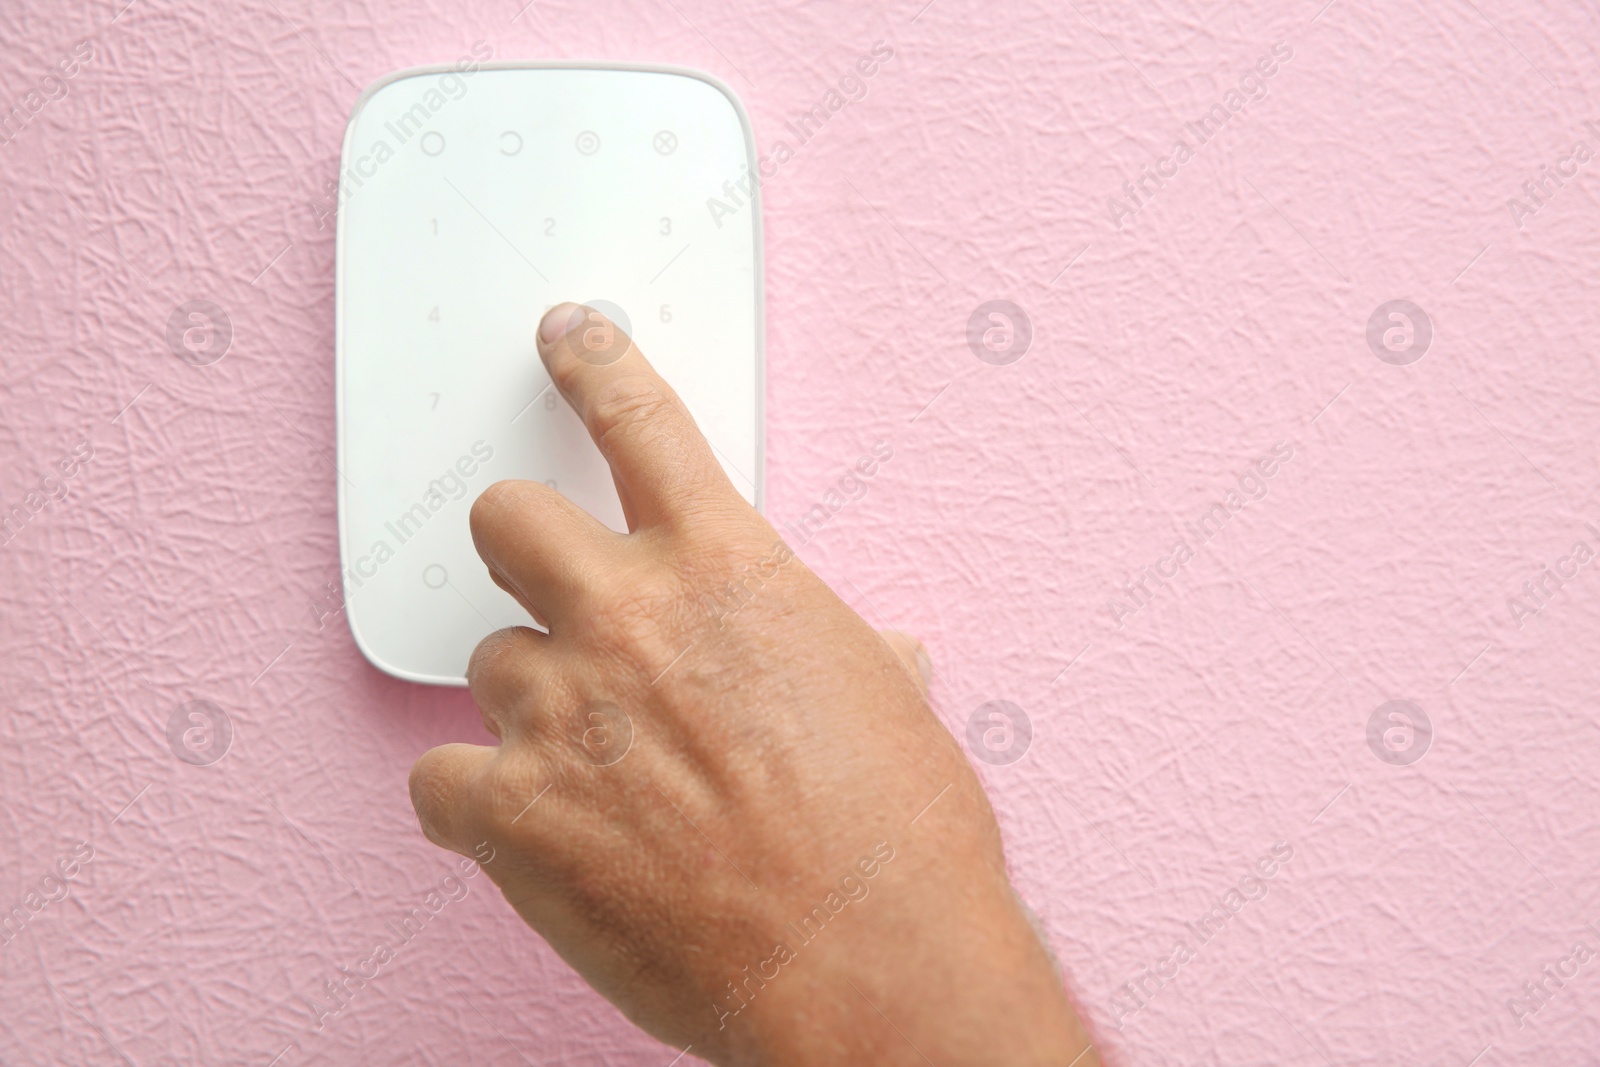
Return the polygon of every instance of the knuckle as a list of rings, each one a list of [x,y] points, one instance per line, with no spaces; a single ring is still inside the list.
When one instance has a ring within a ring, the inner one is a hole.
[[[696,526],[693,539],[677,546],[678,566],[693,583],[718,584],[755,575],[765,580],[773,579],[798,557],[777,532],[758,518],[753,522],[730,507],[704,512]],[[754,514],[742,500],[738,502],[744,511]]]
[[[420,812],[425,806],[424,801],[431,799],[434,794],[434,784],[437,779],[437,767],[440,756],[440,750],[436,748],[425,752],[415,761],[409,775],[408,786],[414,806]]]
[[[678,568],[687,586],[695,591],[703,612],[710,613],[718,627],[758,602],[774,603],[783,599],[772,591],[781,588],[795,589],[794,581],[802,569],[795,564],[798,557],[770,527],[756,527],[733,518],[723,521],[711,518],[701,527],[708,532],[680,550]]]
[[[487,487],[474,501],[469,513],[469,527],[475,531],[486,528],[501,516],[518,505],[523,500],[523,483],[513,480],[500,480]]]
[[[645,377],[631,375],[607,383],[596,393],[589,411],[590,429],[604,452],[607,439],[614,434],[625,433],[630,434],[673,435],[679,430],[680,412],[655,382]]]
[[[449,844],[439,820],[445,812],[449,799],[444,769],[448,761],[448,752],[443,748],[434,748],[424,753],[413,765],[408,780],[409,793],[423,833],[432,843],[447,848]]]
[[[503,833],[525,823],[524,814],[545,785],[539,782],[539,769],[532,761],[502,752],[488,767],[477,783],[475,801],[490,827]]]
[[[602,645],[641,652],[650,650],[662,640],[661,636],[668,622],[675,616],[681,593],[678,583],[668,574],[651,571],[625,571],[619,568],[597,578],[591,593],[594,608],[588,615],[591,633]]]
[[[491,633],[480,641],[470,656],[466,674],[469,690],[477,697],[481,689],[499,692],[506,688],[505,684],[516,672],[515,650],[520,640],[518,628],[506,628]]]
[[[569,400],[573,398],[579,384],[579,377],[584,364],[577,359],[569,356],[547,359],[545,366],[556,391]],[[557,341],[558,351],[565,346],[565,340]]]

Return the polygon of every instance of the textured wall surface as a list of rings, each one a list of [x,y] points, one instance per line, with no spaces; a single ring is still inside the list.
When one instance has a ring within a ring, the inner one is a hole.
[[[0,108],[15,109],[0,145],[0,497],[15,513],[0,554],[0,907],[21,916],[0,942],[0,1061],[9,1064],[662,1064],[673,1057],[585,988],[479,877],[321,1028],[309,1004],[455,869],[416,829],[406,771],[426,746],[485,738],[464,692],[402,684],[365,664],[325,589],[336,580],[331,182],[347,113],[362,86],[391,70],[492,47],[496,58],[588,58],[677,63],[715,71],[745,98],[763,152],[788,139],[797,151],[767,184],[769,514],[794,523],[880,440],[895,456],[798,551],[870,621],[922,634],[935,655],[937,711],[960,736],[981,704],[1008,699],[1028,715],[1032,734],[975,731],[1020,891],[1036,910],[1109,1064],[1594,1064],[1600,1057],[1600,500],[1597,264],[1600,256],[1600,16],[1592,3],[1151,0],[854,2],[404,0],[384,5],[296,0],[8,0],[0,17]],[[192,299],[218,304],[234,329],[227,356],[204,367],[175,358],[166,323]],[[785,130],[881,39],[896,56],[804,145]],[[1011,338],[969,344],[968,318],[991,300],[1014,303]],[[187,737],[168,738],[175,709],[200,699],[220,708]]]

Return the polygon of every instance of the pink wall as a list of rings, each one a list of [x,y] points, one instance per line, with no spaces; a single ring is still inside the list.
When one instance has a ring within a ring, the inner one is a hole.
[[[339,617],[317,624],[325,584],[336,580],[331,231],[317,222],[351,102],[378,75],[491,43],[497,58],[588,57],[687,64],[717,72],[743,95],[764,149],[881,38],[897,57],[768,184],[770,515],[793,521],[881,439],[895,457],[800,553],[872,622],[922,633],[935,653],[935,706],[958,734],[980,703],[1007,698],[1031,716],[1033,743],[1018,763],[981,767],[1006,832],[1018,887],[1037,910],[1111,1064],[1588,1064],[1600,1040],[1600,958],[1578,964],[1573,945],[1600,951],[1600,729],[1600,563],[1590,561],[1524,619],[1507,602],[1600,526],[1597,161],[1533,201],[1520,187],[1600,138],[1594,5],[1474,3],[1143,3],[938,0],[897,3],[553,2],[228,3],[14,0],[0,15],[0,106],[19,105],[87,37],[94,52],[0,152],[0,302],[4,325],[0,497],[16,505],[65,458],[67,488],[1,549],[0,907],[13,908],[64,863],[71,896],[45,905],[0,950],[0,1059],[9,1064],[215,1063],[664,1064],[672,1057],[583,987],[479,877],[319,1032],[304,1004],[453,870],[419,834],[405,792],[408,765],[428,745],[484,737],[465,693],[397,683],[365,665]],[[1281,40],[1292,49],[1255,100],[1115,225],[1108,203]],[[192,298],[223,306],[236,334],[221,363],[189,367],[166,348],[168,314]],[[1032,349],[1008,367],[980,362],[964,340],[971,310],[1001,298],[1027,310]],[[1422,761],[1391,766],[1368,748],[1368,717],[1389,699],[1415,701],[1435,731]],[[174,708],[213,700],[232,721],[231,748],[209,767],[178,762],[166,737]],[[1365,340],[1373,309],[1399,298],[1421,306],[1434,332],[1421,361],[1391,366]],[[1185,530],[1281,441],[1293,454],[1206,544]],[[1293,855],[1209,942],[1187,929],[1281,841]],[[1193,552],[1137,613],[1121,589],[1145,567],[1175,569],[1178,539]],[[1524,988],[1547,965],[1579,972],[1538,1002]],[[1123,988],[1150,972],[1142,1008]]]

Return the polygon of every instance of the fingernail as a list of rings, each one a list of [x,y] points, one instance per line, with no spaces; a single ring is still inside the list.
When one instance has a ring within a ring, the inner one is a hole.
[[[573,323],[573,313],[578,306],[571,302],[564,302],[550,309],[542,319],[539,329],[539,337],[544,344],[549,345],[565,334]]]
[[[918,671],[925,688],[931,685],[932,670],[930,658],[925,650],[919,645],[916,651],[916,659]]]

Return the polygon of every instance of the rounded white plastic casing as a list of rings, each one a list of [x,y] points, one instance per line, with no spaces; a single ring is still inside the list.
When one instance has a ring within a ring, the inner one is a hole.
[[[762,301],[759,201],[749,121],[733,92],[705,74],[674,68],[495,63],[468,69],[435,66],[397,73],[370,87],[356,105],[345,136],[339,189],[336,334],[340,543],[346,613],[357,645],[374,665],[404,680],[460,685],[474,645],[496,628],[534,624],[525,610],[491,581],[471,542],[467,517],[474,497],[497,479],[532,479],[551,485],[613,529],[626,530],[608,467],[574,412],[552,386],[534,347],[539,319],[555,303],[603,303],[685,401],[736,486],[759,508],[764,483]]]

